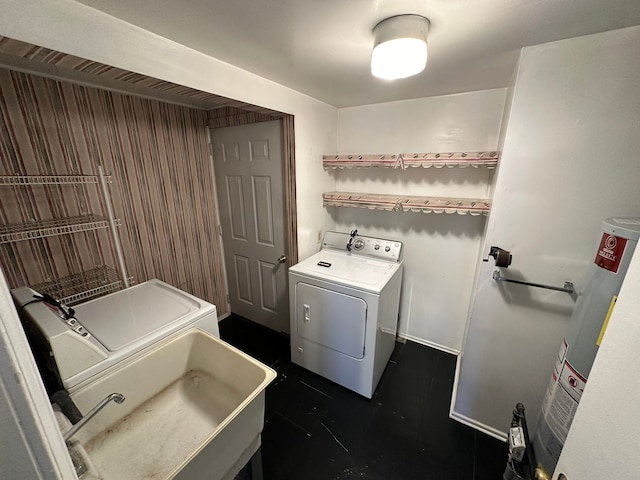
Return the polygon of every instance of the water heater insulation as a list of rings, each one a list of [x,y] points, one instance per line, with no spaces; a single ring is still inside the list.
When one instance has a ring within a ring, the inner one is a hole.
[[[610,316],[640,235],[640,218],[608,218],[602,222],[603,233],[593,262],[588,269],[583,288],[570,319],[567,334],[561,345],[542,406],[542,411],[536,427],[533,442],[534,450],[538,461],[548,473],[553,473],[586,384],[587,380]]]

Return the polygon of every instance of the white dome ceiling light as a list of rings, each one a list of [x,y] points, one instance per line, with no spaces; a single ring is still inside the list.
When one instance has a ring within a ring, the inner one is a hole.
[[[374,38],[374,47],[371,59],[371,72],[376,77],[389,80],[404,78],[418,74],[424,70],[427,58],[427,37],[429,26],[429,20],[419,15],[408,14],[387,18],[376,25],[373,30]]]

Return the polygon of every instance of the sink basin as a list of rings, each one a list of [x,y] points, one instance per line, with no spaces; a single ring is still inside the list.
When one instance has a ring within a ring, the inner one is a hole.
[[[259,447],[264,415],[264,389],[277,376],[273,370],[206,332],[194,328],[118,366],[99,379],[75,391],[71,396],[83,415],[113,391],[121,393],[127,398],[123,404],[109,403],[72,438],[71,445],[75,442],[82,446],[88,457],[88,471],[81,479],[101,478],[105,480],[182,478],[187,479],[214,479],[233,478]]]

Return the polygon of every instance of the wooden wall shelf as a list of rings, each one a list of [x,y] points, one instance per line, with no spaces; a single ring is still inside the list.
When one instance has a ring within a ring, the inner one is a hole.
[[[327,169],[343,169],[376,167],[389,168],[400,168],[404,170],[410,167],[434,168],[453,167],[465,168],[470,166],[475,168],[482,167],[489,169],[495,169],[499,159],[499,152],[495,151],[485,152],[461,152],[439,153],[411,153],[389,154],[364,154],[330,155],[323,155],[323,167]]]
[[[456,213],[461,215],[468,214],[473,216],[488,215],[491,207],[491,199],[481,199],[437,197],[416,196],[338,192],[323,193],[323,206],[363,208],[373,210],[432,213]]]

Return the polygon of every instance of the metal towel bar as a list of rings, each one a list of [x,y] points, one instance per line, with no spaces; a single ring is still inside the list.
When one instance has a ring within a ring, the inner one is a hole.
[[[575,293],[575,291],[573,283],[569,281],[564,281],[564,287],[558,287],[535,283],[517,280],[506,278],[500,275],[500,270],[493,270],[493,280],[500,282],[506,282],[546,289],[563,292],[571,294]]]

